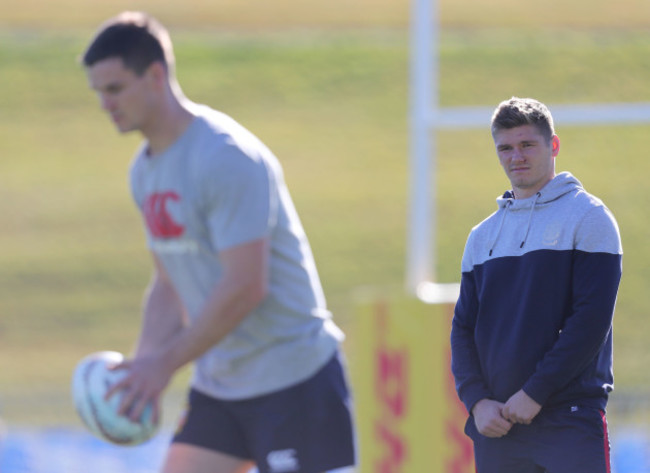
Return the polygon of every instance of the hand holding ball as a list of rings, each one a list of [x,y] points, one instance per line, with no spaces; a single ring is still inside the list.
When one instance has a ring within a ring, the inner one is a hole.
[[[90,354],[84,358],[78,363],[73,375],[72,390],[75,407],[83,422],[93,434],[109,442],[121,445],[136,445],[144,442],[152,437],[158,431],[159,423],[154,421],[154,411],[150,404],[143,412],[138,422],[133,421],[127,417],[118,413],[119,408],[123,393],[119,392],[114,394],[106,401],[105,396],[109,389],[123,378],[127,372],[123,370],[111,370],[110,368],[122,362],[124,358],[120,353],[109,351],[103,351]]]

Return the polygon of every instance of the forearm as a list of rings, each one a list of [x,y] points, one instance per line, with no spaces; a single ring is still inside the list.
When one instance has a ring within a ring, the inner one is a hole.
[[[483,399],[492,399],[493,396],[487,387],[482,375],[478,356],[471,332],[460,326],[460,324],[454,323],[452,326],[451,345],[452,359],[451,368],[455,379],[456,389],[459,397],[469,412],[477,402]]]
[[[136,421],[147,404],[151,401],[155,407],[155,417],[158,411],[159,395],[169,382],[174,373],[162,360],[166,347],[186,326],[184,309],[177,294],[159,261],[154,257],[157,267],[144,298],[141,332],[133,358],[124,362],[117,368],[128,370],[128,374],[112,387],[109,393],[124,389],[128,391],[120,403],[119,412],[125,415],[129,413],[132,420]]]
[[[556,343],[539,364],[535,373],[523,387],[524,391],[539,404],[544,404],[550,395],[560,390],[589,366],[604,347],[605,341],[610,334],[617,291],[621,273],[621,263],[620,256],[603,253],[589,254],[583,253],[577,255],[574,269],[572,314],[568,317]]]
[[[135,352],[135,356],[145,356],[158,352],[168,344],[186,325],[186,315],[179,298],[170,283],[155,274],[145,294],[142,318],[142,325],[140,335]]]
[[[451,332],[451,367],[455,380],[456,389],[459,397],[470,413],[476,403],[483,399],[492,399],[493,397],[484,380],[478,355],[474,335],[478,306],[473,278],[471,273],[462,273],[461,288],[460,296],[455,308],[455,312]]]
[[[176,370],[196,359],[222,340],[238,326],[249,313],[257,307],[265,295],[264,288],[260,288],[254,281],[244,282],[236,279],[224,278],[215,286],[200,315],[191,325],[179,332],[169,344],[164,356],[167,364],[171,369]]]

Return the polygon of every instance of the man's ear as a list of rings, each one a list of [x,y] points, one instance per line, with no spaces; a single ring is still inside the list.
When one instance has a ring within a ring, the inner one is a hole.
[[[145,73],[149,76],[153,83],[156,87],[162,89],[166,84],[168,80],[167,69],[164,64],[160,61],[154,61],[149,67]]]
[[[554,134],[551,140],[552,153],[553,157],[555,157],[559,154],[560,146],[560,141],[558,136]]]

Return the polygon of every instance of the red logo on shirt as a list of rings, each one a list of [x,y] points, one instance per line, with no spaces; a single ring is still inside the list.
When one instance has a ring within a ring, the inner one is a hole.
[[[173,220],[167,209],[168,202],[171,200],[176,202],[180,200],[180,196],[175,191],[168,191],[160,193],[155,193],[149,196],[145,201],[143,211],[148,228],[153,236],[159,238],[172,238],[181,236],[184,231],[184,227]]]

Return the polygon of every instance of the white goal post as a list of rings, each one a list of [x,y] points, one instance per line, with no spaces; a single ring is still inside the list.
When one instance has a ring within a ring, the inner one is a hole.
[[[438,101],[438,67],[439,57],[438,37],[439,31],[438,0],[411,0],[410,51],[409,173],[410,199],[406,270],[406,288],[410,293],[417,294],[419,288],[436,286],[436,197],[435,192],[436,158],[435,130],[443,129],[488,128],[493,108],[487,107],[470,107],[440,108]],[[629,124],[650,123],[650,103],[604,103],[576,105],[549,104],[556,123],[575,125],[606,124]]]

